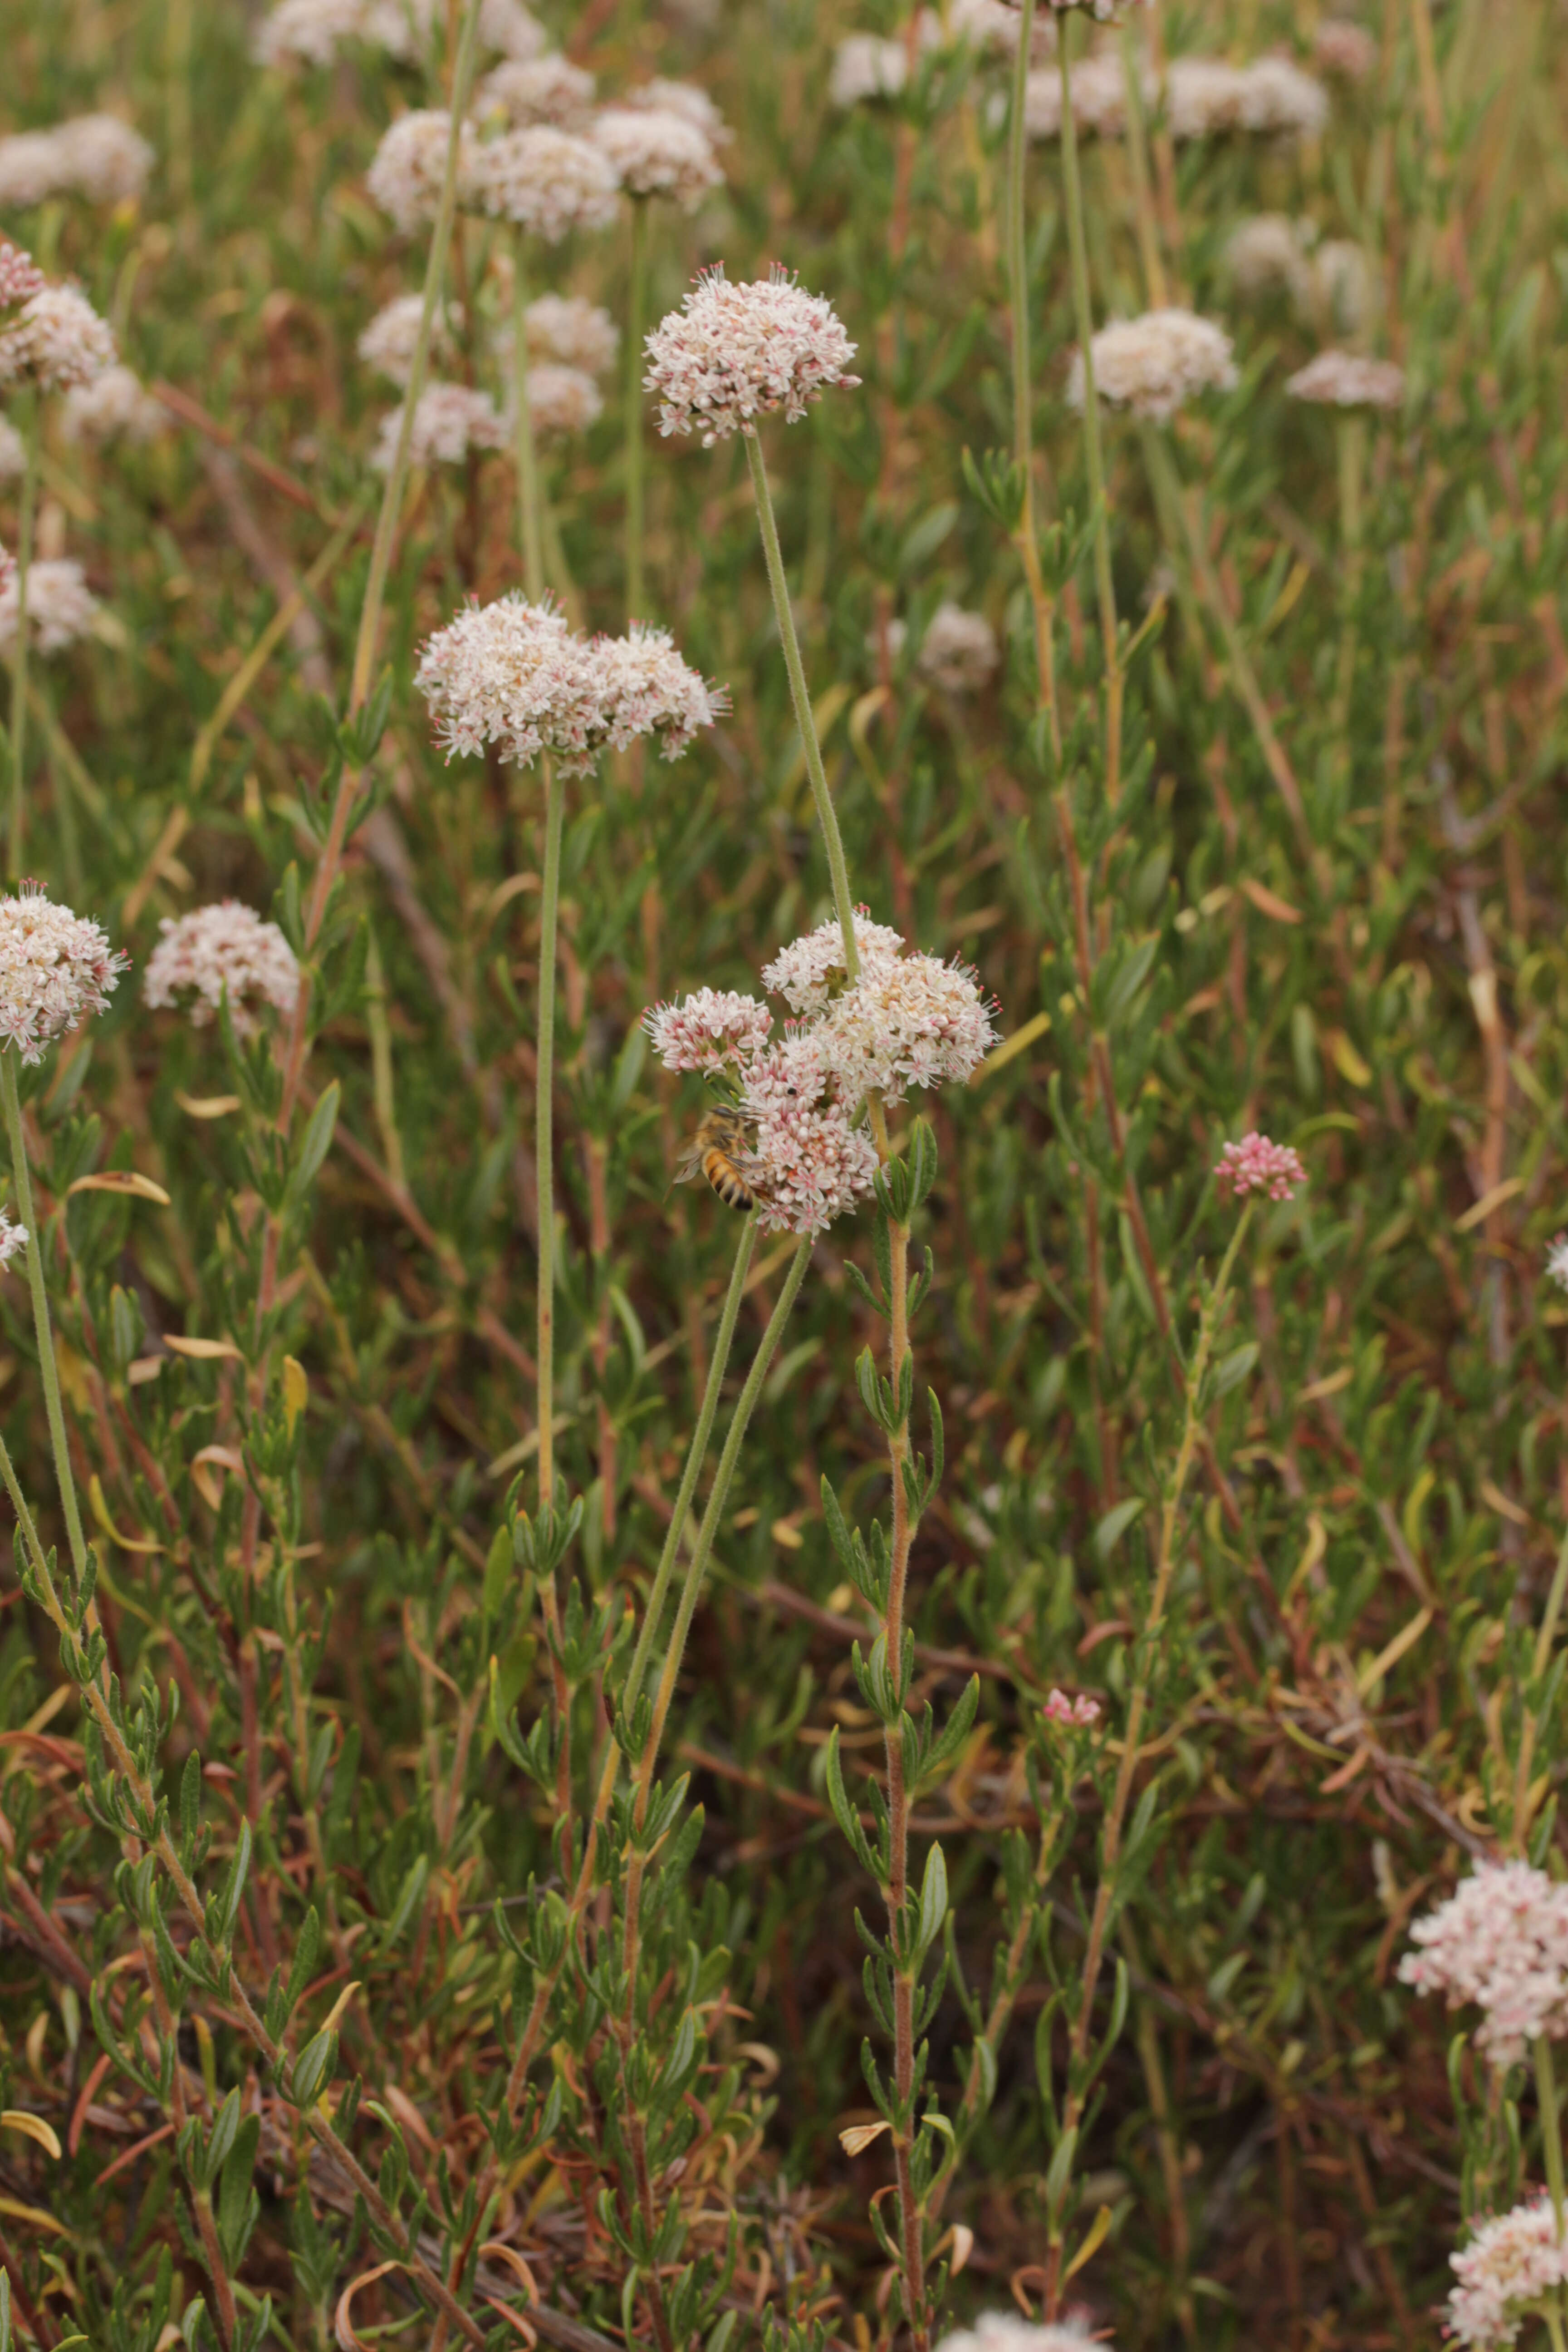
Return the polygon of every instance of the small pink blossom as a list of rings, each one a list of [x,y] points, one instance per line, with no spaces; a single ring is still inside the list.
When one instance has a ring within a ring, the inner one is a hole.
[[[1100,1702],[1087,1694],[1070,1697],[1058,1687],[1052,1687],[1041,1711],[1047,1721],[1063,1726],[1088,1728],[1099,1721],[1101,1712]]]
[[[174,1005],[184,991],[194,992],[189,1013],[193,1027],[208,1024],[217,1012],[226,989],[232,1024],[241,1037],[254,1033],[258,1024],[248,999],[265,1002],[285,1015],[293,1012],[299,991],[299,963],[281,929],[238,901],[226,899],[200,908],[178,919],[163,919],[161,941],[149,959],[142,983],[145,1001],[153,1009]]]
[[[4,1211],[0,1209],[0,1266],[7,1266],[26,1246],[30,1237],[26,1226],[13,1223]]]
[[[737,992],[719,992],[704,987],[677,1004],[659,1004],[644,1014],[644,1025],[661,1062],[670,1070],[716,1073],[731,1061],[742,1062],[765,1049],[773,1025],[769,1009],[760,1000]]]
[[[857,385],[860,379],[846,372],[857,350],[828,301],[800,288],[791,273],[776,265],[767,278],[738,285],[728,280],[721,264],[700,274],[679,311],[670,312],[647,340],[645,389],[660,395],[660,431],[667,436],[699,431],[706,446],[738,431],[752,433],[757,416],[783,408],[788,422],[799,421],[826,387]]]
[[[1468,2244],[1449,2257],[1458,2283],[1449,2298],[1445,2332],[1461,2345],[1488,2347],[1513,2346],[1528,2318],[1568,2283],[1568,2242],[1558,2233],[1551,2201],[1539,2191],[1506,2212],[1481,2222]]]
[[[1412,1926],[1412,1941],[1422,1948],[1404,1956],[1399,1979],[1422,1992],[1443,1992],[1450,2007],[1472,2001],[1486,2012],[1476,2042],[1497,2064],[1519,2061],[1530,2042],[1568,2036],[1568,1885],[1558,1884],[1523,1862],[1483,1865],[1459,1885],[1452,1897]]]
[[[1226,1143],[1213,1172],[1222,1192],[1226,1191],[1237,1201],[1256,1192],[1277,1201],[1290,1200],[1296,1188],[1307,1181],[1305,1168],[1294,1148],[1278,1145],[1255,1129],[1237,1143]]]
[[[38,1063],[47,1046],[89,1016],[102,1012],[130,959],[111,949],[100,925],[49,899],[39,883],[24,880],[16,895],[0,898],[0,1044],[14,1045],[26,1064]]]

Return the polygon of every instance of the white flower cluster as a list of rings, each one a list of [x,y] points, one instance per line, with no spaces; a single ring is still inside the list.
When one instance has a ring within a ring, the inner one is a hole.
[[[595,118],[590,135],[623,186],[634,196],[668,196],[689,211],[695,209],[706,194],[723,181],[710,136],[681,111],[643,106],[606,108]]]
[[[35,560],[28,567],[26,581],[26,623],[30,644],[44,655],[61,650],[89,634],[100,603],[88,587],[81,564],[70,559]],[[14,567],[0,586],[0,650],[8,650],[16,642],[19,604],[17,575]]]
[[[161,940],[148,961],[142,992],[149,1008],[174,1006],[185,992],[195,992],[189,1017],[194,1027],[208,1025],[217,1013],[226,987],[230,1017],[237,1035],[252,1035],[258,1025],[252,1002],[269,1004],[284,1014],[291,1013],[297,1002],[300,978],[297,959],[279,928],[238,901],[226,899],[202,907],[177,919],[163,918]]]
[[[865,1096],[873,1089],[897,1103],[910,1088],[967,1079],[993,1040],[993,1007],[982,998],[974,975],[963,967],[906,951],[900,936],[860,909],[854,915],[859,977],[848,985],[842,932],[835,920],[792,942],[761,974],[765,988],[783,996],[795,1016],[777,1034],[767,1005],[742,993],[702,989],[678,1004],[653,1007],[644,1020],[656,1052],[669,1069],[731,1075],[750,1137],[747,1167],[764,1228],[806,1234],[823,1230],[870,1190],[878,1161],[869,1133],[855,1122]]]
[[[438,209],[451,133],[451,116],[446,110],[411,110],[396,119],[384,134],[365,177],[370,195],[405,234],[433,221]],[[473,186],[478,143],[472,125],[464,121],[459,130],[457,183],[459,205]]]
[[[1321,19],[1313,40],[1316,61],[1322,70],[1356,84],[1366,80],[1377,66],[1379,56],[1378,42],[1365,27],[1351,19],[1331,16]]]
[[[4,1211],[0,1209],[0,1266],[6,1265],[26,1246],[30,1237],[26,1226],[13,1223]]]
[[[829,98],[834,106],[846,110],[861,104],[899,96],[906,86],[909,74],[909,51],[903,39],[855,31],[841,38],[836,48],[829,78]]]
[[[1032,2322],[1013,2312],[1001,2311],[983,2314],[971,2328],[953,2331],[941,2340],[936,2352],[1089,2352],[1093,2343],[1089,2326],[1074,2315],[1063,2321],[1043,2324]]]
[[[1446,1902],[1414,1925],[1410,1935],[1420,1949],[1403,1957],[1400,1979],[1423,1992],[1442,1991],[1451,2006],[1469,2000],[1485,2011],[1476,2043],[1498,2064],[1517,2063],[1531,2041],[1568,2034],[1568,1885],[1559,1885],[1522,1861],[1481,1865]]]
[[[1328,119],[1328,99],[1321,84],[1289,59],[1269,55],[1239,67],[1217,58],[1185,55],[1169,62],[1163,86],[1147,61],[1139,68],[1140,91],[1145,110],[1152,117],[1163,104],[1166,126],[1177,143],[1234,132],[1305,136],[1321,131]],[[1127,91],[1122,59],[1115,49],[1106,49],[1084,58],[1073,70],[1071,84],[1074,123],[1079,131],[1107,137],[1123,136],[1127,121]],[[1031,72],[1026,87],[1026,125],[1031,138],[1050,139],[1061,134],[1060,74],[1054,68]]]
[[[116,349],[112,333],[79,290],[72,285],[47,282],[23,300],[15,320],[0,331],[0,390],[14,383],[31,383],[45,391],[65,390],[91,383],[116,361]]]
[[[574,634],[551,603],[531,604],[516,593],[488,605],[472,604],[426,643],[416,677],[449,756],[495,744],[504,761],[523,767],[552,752],[567,774],[587,773],[605,744],[622,751],[639,736],[656,736],[666,758],[675,758],[727,708],[727,698],[682,661],[668,632],[636,624],[627,637],[587,640]]]
[[[714,146],[728,143],[733,136],[710,96],[698,85],[657,76],[648,82],[633,88],[622,97],[621,105],[630,108],[647,108],[679,115],[703,133]]]
[[[57,195],[77,194],[93,203],[116,203],[139,197],[156,160],[153,147],[116,115],[95,113],[72,119],[47,130],[18,133],[0,140],[0,208],[29,208]]]
[[[1001,656],[995,633],[983,614],[969,612],[951,601],[942,601],[931,615],[916,656],[915,667],[920,675],[942,690],[958,696],[983,691],[997,668]],[[896,619],[888,625],[889,645],[895,659],[900,655],[907,638],[906,624]]]
[[[99,924],[49,900],[39,884],[24,881],[16,895],[0,898],[0,1041],[15,1045],[25,1063],[37,1063],[48,1045],[86,1018],[103,1010],[130,959],[111,949]]]
[[[1449,2257],[1458,2283],[1450,2294],[1444,2333],[1461,2345],[1489,2347],[1513,2346],[1529,2316],[1568,2282],[1568,2242],[1558,2233],[1550,2199],[1542,2193],[1480,2224],[1468,2244]]]
[[[342,47],[355,40],[404,61],[416,60],[428,50],[436,16],[436,0],[277,0],[257,32],[253,54],[263,66],[280,67],[293,60],[321,68],[331,63]],[[485,49],[524,60],[538,55],[549,45],[547,34],[522,0],[482,0],[479,34]]]
[[[585,431],[603,414],[604,398],[592,377],[579,368],[545,362],[531,366],[527,383],[530,421],[535,435],[562,436]]]
[[[1237,295],[1254,301],[1276,290],[1285,292],[1305,318],[1329,322],[1337,332],[1357,333],[1372,315],[1376,289],[1365,250],[1352,240],[1318,239],[1314,224],[1269,212],[1241,222],[1225,247],[1225,266]]]
[[[595,76],[572,63],[563,53],[552,51],[531,59],[508,59],[483,79],[477,94],[476,110],[481,117],[493,112],[503,115],[517,128],[543,123],[579,131],[590,121],[595,93]]]
[[[801,289],[789,272],[776,265],[767,279],[733,285],[720,266],[701,273],[679,312],[669,313],[647,341],[645,388],[660,396],[660,429],[665,436],[700,431],[705,446],[737,431],[752,432],[756,416],[782,408],[790,423],[804,417],[809,404],[828,385],[855,386],[860,380],[846,372],[857,348],[827,301]]]
[[[525,313],[529,357],[596,375],[608,372],[615,362],[619,342],[618,330],[608,310],[581,297],[544,294],[530,303]],[[504,339],[510,353],[510,334]]]
[[[100,447],[117,440],[141,445],[154,439],[171,425],[169,413],[130,368],[119,363],[110,366],[93,381],[68,390],[61,407],[60,426],[66,440]]]
[[[569,231],[605,226],[616,215],[619,182],[603,150],[590,141],[545,123],[509,131],[476,149],[466,189],[475,205],[494,217],[503,217],[549,243],[558,243]]]
[[[1405,391],[1405,371],[1396,363],[1336,350],[1322,352],[1286,381],[1286,392],[1300,401],[1345,408],[1368,407],[1394,410],[1403,406]]]
[[[1231,389],[1237,382],[1230,337],[1216,325],[1183,309],[1168,308],[1147,312],[1136,320],[1113,323],[1094,335],[1091,344],[1094,380],[1099,397],[1142,418],[1163,423],[1194,394],[1206,389]],[[1086,376],[1081,352],[1074,354],[1068,389],[1068,404],[1080,411],[1085,400]]]
[[[357,348],[360,357],[393,383],[404,389],[410,380],[423,304],[420,293],[396,297],[382,308],[360,336]],[[456,335],[461,331],[464,314],[460,306],[453,304],[433,312],[429,357],[449,358],[456,349]]]
[[[507,423],[488,394],[462,384],[439,381],[426,385],[415,408],[409,444],[410,463],[415,467],[462,463],[472,450],[504,448],[509,439]],[[384,416],[371,463],[379,471],[389,472],[394,461],[403,415],[401,407]]]

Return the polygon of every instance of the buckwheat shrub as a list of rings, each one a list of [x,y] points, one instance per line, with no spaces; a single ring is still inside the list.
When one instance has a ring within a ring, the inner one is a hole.
[[[120,440],[137,446],[150,442],[170,427],[171,417],[163,404],[147,390],[132,369],[116,362],[89,383],[75,386],[66,394],[60,411],[60,428],[65,439],[100,448]]]
[[[723,176],[709,136],[682,113],[662,109],[617,107],[604,110],[594,119],[590,134],[629,195],[668,197],[690,212],[714,186],[721,185]]]
[[[752,434],[757,417],[782,409],[790,423],[803,419],[810,404],[830,386],[858,384],[860,379],[847,371],[857,349],[827,300],[802,289],[792,273],[776,264],[767,279],[732,284],[721,264],[701,273],[679,311],[669,313],[647,340],[645,388],[660,397],[660,431],[667,436],[699,432],[706,446],[736,432]]]
[[[1226,1142],[1213,1172],[1219,1190],[1237,1202],[1257,1192],[1278,1202],[1291,1199],[1297,1187],[1306,1182],[1306,1171],[1298,1153],[1290,1147],[1278,1145],[1262,1133],[1253,1129],[1238,1142]]]
[[[1410,1938],[1419,1948],[1401,1959],[1399,1978],[1420,1992],[1443,1992],[1450,2007],[1472,2001],[1485,2012],[1476,2037],[1478,2046],[1500,2066],[1521,2061],[1530,2042],[1568,2035],[1568,1885],[1558,1884],[1524,1862],[1480,1865],[1445,1903],[1413,1925]]]
[[[50,134],[57,158],[56,193],[74,193],[95,204],[116,204],[139,198],[156,163],[156,152],[147,141],[117,116],[96,111],[58,124]]]
[[[22,300],[15,320],[0,332],[0,389],[29,383],[43,391],[63,391],[91,383],[116,361],[113,334],[78,288],[68,284],[47,282]]]
[[[1555,2305],[1568,2281],[1568,2243],[1549,2197],[1542,2192],[1480,2223],[1467,2245],[1449,2257],[1458,2282],[1448,2298],[1444,2332],[1461,2345],[1483,2347],[1512,2346],[1531,2315],[1550,2298]]]
[[[297,958],[279,928],[237,900],[226,899],[202,907],[179,919],[163,918],[160,941],[148,961],[143,978],[143,997],[150,1009],[170,1007],[190,995],[189,1018],[194,1028],[213,1023],[226,990],[230,1018],[237,1035],[252,1035],[258,1026],[256,1005],[268,1004],[282,1014],[291,1013],[298,999],[300,978]]]
[[[595,375],[605,373],[614,365],[619,343],[619,331],[607,310],[583,298],[551,293],[541,296],[529,304],[526,314],[527,346],[530,357]]]
[[[49,899],[41,884],[25,880],[15,893],[0,897],[0,1041],[16,1048],[25,1065],[37,1065],[49,1045],[87,1019],[104,1011],[122,972],[129,968],[129,957],[111,950],[100,925]]]
[[[451,131],[450,115],[444,110],[425,109],[407,111],[388,126],[366,174],[366,187],[372,197],[405,235],[434,221],[438,208]],[[471,125],[465,121],[460,129],[458,165],[458,202],[461,208],[475,187],[478,142]]]
[[[1002,658],[994,630],[983,614],[968,611],[949,600],[943,600],[931,616],[914,664],[919,674],[933,685],[954,696],[982,692],[993,678]],[[889,625],[889,644],[895,657],[900,653],[908,634],[904,623],[896,620]]]
[[[1230,337],[1217,325],[1181,308],[1164,308],[1103,328],[1091,338],[1094,380],[1099,398],[1142,419],[1164,423],[1193,396],[1206,389],[1230,390],[1237,381]],[[1067,390],[1070,406],[1083,409],[1086,381],[1081,352],[1075,354]]]
[[[28,567],[26,584],[27,636],[29,644],[43,655],[60,651],[89,635],[100,602],[89,588],[81,564],[71,559],[35,559]],[[0,588],[0,649],[9,650],[16,640],[20,583],[14,568]]]
[[[646,108],[679,115],[703,133],[715,147],[731,142],[733,135],[717,105],[707,91],[693,83],[656,76],[647,83],[636,86],[623,94],[619,104],[630,109]]]
[[[462,463],[472,450],[496,450],[507,446],[507,424],[490,396],[464,384],[439,381],[426,384],[415,408],[409,446],[409,463],[417,466]],[[394,462],[402,422],[401,408],[384,415],[370,462],[379,471],[387,472]]]
[[[604,227],[615,217],[620,184],[602,150],[587,139],[543,123],[505,133],[476,149],[472,173],[472,194],[477,206],[493,217],[503,218],[550,244],[559,243],[571,230]]]
[[[1338,350],[1323,351],[1287,380],[1285,389],[1289,395],[1303,402],[1344,409],[1359,407],[1395,410],[1403,406],[1405,394],[1405,371],[1395,363]]]
[[[1321,19],[1314,36],[1314,54],[1321,70],[1354,84],[1367,80],[1377,67],[1379,51],[1377,40],[1364,26],[1350,19],[1331,16]]]
[[[413,293],[395,298],[380,310],[363,331],[356,345],[359,356],[394,384],[405,389],[410,380],[423,308],[423,296]],[[456,339],[462,330],[465,319],[461,306],[449,304],[437,308],[432,316],[429,357],[449,359],[457,350]]]
[[[485,77],[476,95],[476,112],[481,116],[492,112],[504,115],[515,128],[543,124],[582,132],[592,120],[596,86],[594,75],[573,64],[563,53],[551,52],[532,60],[508,59]]]

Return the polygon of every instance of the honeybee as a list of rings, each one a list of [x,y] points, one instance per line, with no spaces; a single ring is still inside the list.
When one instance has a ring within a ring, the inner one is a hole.
[[[750,1150],[751,1138],[745,1118],[732,1108],[720,1107],[710,1110],[701,1121],[687,1152],[675,1171],[675,1182],[692,1181],[700,1174],[722,1202],[735,1210],[749,1213],[757,1204],[756,1182],[762,1169]]]

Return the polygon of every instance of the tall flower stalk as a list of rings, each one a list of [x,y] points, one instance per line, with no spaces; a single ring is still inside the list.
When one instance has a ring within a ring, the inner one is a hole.
[[[1104,787],[1108,803],[1114,808],[1120,801],[1123,688],[1121,651],[1111,568],[1110,522],[1100,418],[1093,373],[1093,318],[1076,125],[1073,112],[1070,63],[1074,20],[1070,14],[1061,23],[1058,54],[1061,91],[1061,155],[1075,320],[1085,374],[1084,420],[1085,451],[1093,536],[1095,580],[1106,681]]]
[[[20,879],[23,870],[28,684],[28,581],[32,560],[37,478],[38,400],[37,394],[24,396],[18,404],[19,430],[24,445],[24,465],[19,490],[16,633],[12,651],[11,751],[12,786],[8,870],[13,881]]]
[[[1040,561],[1036,513],[1033,428],[1034,396],[1027,258],[1026,164],[1028,141],[1026,109],[1028,76],[1036,0],[1023,0],[1011,91],[1005,232],[1010,309],[1014,449],[1019,502],[1014,537],[1022,562],[1030,600],[1041,706],[1046,716],[1054,755],[1059,763],[1061,740],[1055,677],[1055,597],[1047,585]]]
[[[628,620],[646,616],[645,539],[645,472],[642,376],[647,292],[649,195],[631,194],[625,401],[625,462],[626,604]]]
[[[527,317],[528,297],[523,230],[517,229],[512,241],[512,368],[514,457],[519,508],[519,529],[524,587],[531,600],[539,601],[545,590],[544,555],[537,446],[529,391],[529,362]]]

